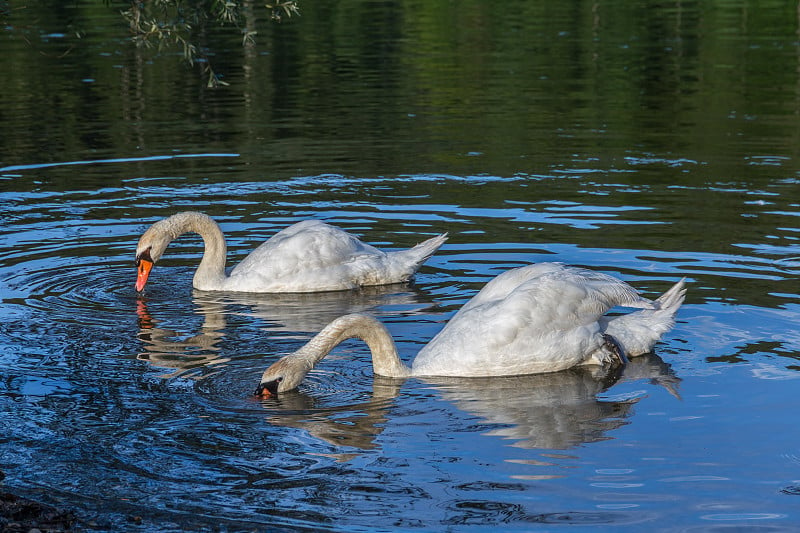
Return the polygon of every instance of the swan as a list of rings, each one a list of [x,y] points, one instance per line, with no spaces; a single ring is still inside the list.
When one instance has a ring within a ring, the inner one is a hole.
[[[205,249],[200,264],[193,277],[193,287],[198,290],[273,293],[294,292],[316,292],[352,289],[364,286],[391,284],[407,281],[415,272],[447,239],[446,233],[427,240],[410,249],[394,252],[384,252],[364,243],[342,230],[317,220],[307,220],[296,223],[282,230],[260,245],[227,275],[225,271],[226,245],[224,236],[217,223],[206,214],[187,210],[156,222],[140,237],[136,251],[137,272],[136,291],[142,291],[154,265],[162,255],[171,241],[186,233],[196,232],[204,239]]]
[[[684,278],[653,302],[641,297],[633,287],[609,275],[558,263],[540,263],[508,270],[492,280],[454,315],[446,325],[417,355],[410,367],[400,361],[395,344],[387,330],[378,320],[363,314],[350,314],[335,319],[297,351],[278,360],[265,370],[255,394],[265,398],[296,388],[308,372],[338,344],[349,338],[359,338],[366,342],[371,352],[374,374],[397,378],[416,376],[491,377],[554,372],[581,365],[618,365],[626,362],[626,358],[649,353],[663,334],[673,327],[676,313],[685,298]],[[615,306],[635,307],[641,310],[615,316],[604,314]]]

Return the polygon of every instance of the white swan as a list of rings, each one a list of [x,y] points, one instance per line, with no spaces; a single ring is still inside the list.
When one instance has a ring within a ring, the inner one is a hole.
[[[258,247],[230,272],[229,276],[225,274],[226,246],[223,234],[216,222],[207,215],[197,212],[181,212],[153,224],[140,238],[136,252],[137,277],[136,290],[140,292],[144,288],[154,263],[160,258],[171,241],[183,234],[191,232],[200,234],[205,244],[205,251],[193,279],[194,289],[211,291],[268,292],[316,292],[351,289],[364,286],[398,283],[408,280],[425,260],[437,250],[448,238],[446,233],[427,240],[408,250],[384,253],[340,229],[316,220],[306,220],[283,229]]]
[[[480,377],[518,375],[557,371],[584,364],[624,363],[626,357],[648,353],[664,333],[673,327],[676,312],[684,300],[684,279],[678,282],[655,301],[643,299],[632,286],[608,275],[557,263],[540,263],[510,270],[496,277],[458,311],[447,324],[418,354],[409,368],[401,361],[391,336],[381,323],[368,315],[352,314],[337,318],[297,351],[278,360],[263,373],[256,395],[267,396],[294,389],[314,366],[340,342],[353,337],[363,339],[371,350],[374,373],[389,377],[434,376]],[[618,316],[605,316],[606,312],[615,306],[636,307],[642,310]]]

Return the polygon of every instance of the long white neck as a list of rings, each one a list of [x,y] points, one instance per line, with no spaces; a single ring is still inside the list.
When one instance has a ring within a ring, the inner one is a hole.
[[[167,230],[172,240],[183,234],[191,232],[199,234],[203,239],[205,247],[201,262],[196,271],[193,280],[194,289],[207,290],[219,289],[227,277],[225,273],[226,253],[227,249],[224,235],[216,222],[207,215],[197,212],[181,212],[165,220]]]
[[[350,314],[335,319],[305,345],[291,356],[303,359],[309,370],[328,354],[332,349],[345,340],[352,338],[358,338],[366,342],[372,354],[373,372],[378,375],[389,377],[407,377],[411,375],[411,369],[400,360],[395,344],[390,334],[383,324],[371,316],[359,314]]]

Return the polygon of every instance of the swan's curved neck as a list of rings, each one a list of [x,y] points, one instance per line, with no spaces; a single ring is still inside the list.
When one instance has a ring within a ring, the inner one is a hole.
[[[411,369],[404,364],[399,358],[395,344],[388,331],[383,324],[371,316],[359,314],[350,314],[338,318],[332,322],[293,355],[305,359],[307,365],[311,368],[331,351],[336,346],[345,340],[352,338],[358,338],[366,342],[372,354],[373,370],[375,374],[388,377],[407,377],[411,375]]]
[[[223,233],[216,222],[207,215],[197,212],[183,212],[170,217],[173,240],[183,234],[193,232],[201,236],[205,245],[203,256],[193,278],[193,287],[202,290],[218,289],[226,278],[225,269],[227,247]]]

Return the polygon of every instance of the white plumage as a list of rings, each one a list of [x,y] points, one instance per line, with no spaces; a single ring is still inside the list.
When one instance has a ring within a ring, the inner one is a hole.
[[[356,337],[364,340],[371,349],[374,373],[390,377],[435,376],[485,377],[518,375],[557,371],[580,365],[617,363],[626,356],[631,357],[649,352],[664,333],[673,327],[676,313],[685,298],[684,280],[681,280],[655,301],[642,298],[633,287],[609,275],[556,263],[540,263],[510,270],[492,280],[454,315],[446,325],[419,353],[409,367],[400,360],[394,343],[385,327],[372,317],[355,314],[343,316],[333,321],[299,350],[278,360],[265,371],[257,393],[272,394],[295,388],[315,365],[338,344],[348,338]],[[607,312],[617,306],[640,308],[634,313],[608,317]]]
[[[416,375],[468,376],[516,375],[560,370],[588,362],[607,363],[610,356],[600,318],[613,307],[621,306],[652,309],[654,304],[640,296],[633,287],[613,277],[588,270],[555,263],[540,263],[510,270],[496,277],[454,315],[443,330],[422,349],[413,362],[412,372]],[[663,312],[659,316],[666,318]]]
[[[207,215],[195,212],[182,212],[155,223],[140,237],[136,254],[139,271],[138,291],[143,288],[153,264],[161,257],[170,242],[184,233],[193,232],[200,234],[206,244],[203,257],[193,279],[193,287],[199,290],[253,292],[315,292],[351,289],[364,286],[398,283],[408,280],[428,257],[434,253],[446,240],[446,234],[432,238],[410,249],[394,252],[382,252],[340,229],[316,220],[306,220],[283,229],[258,247],[227,275],[225,271],[226,247],[224,237],[218,225]]]

